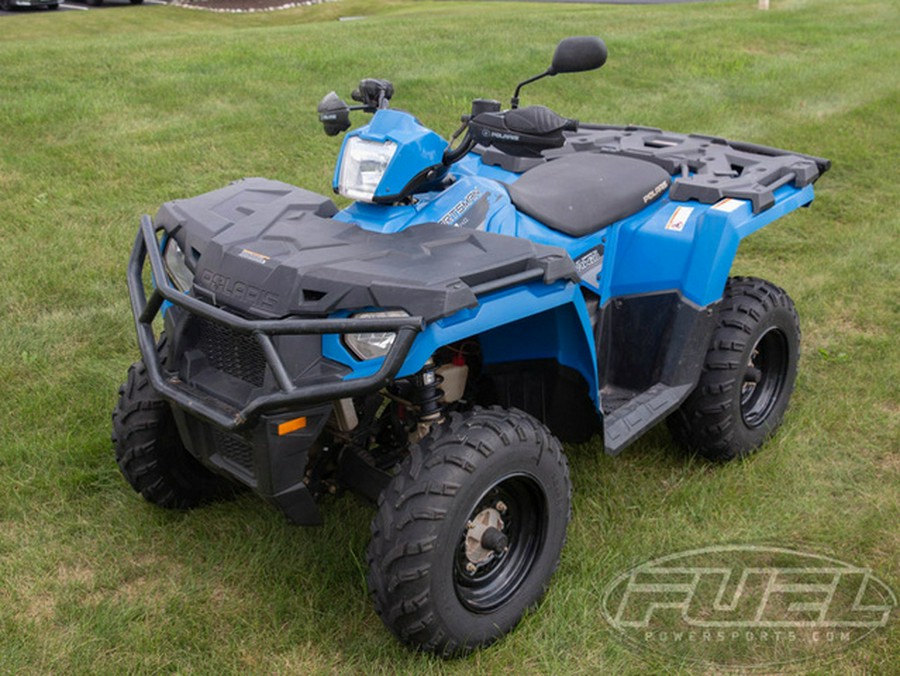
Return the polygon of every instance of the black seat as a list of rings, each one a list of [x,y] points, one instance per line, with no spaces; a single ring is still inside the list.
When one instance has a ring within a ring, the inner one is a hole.
[[[614,155],[585,152],[577,152],[537,166],[527,171],[507,188],[512,201],[519,210],[558,231],[574,237],[583,237],[638,211],[659,198],[670,183],[670,176],[663,168],[646,161]]]

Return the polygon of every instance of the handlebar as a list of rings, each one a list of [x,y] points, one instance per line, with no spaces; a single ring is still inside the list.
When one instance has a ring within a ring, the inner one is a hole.
[[[475,147],[476,142],[468,128],[462,142],[454,149],[448,147],[443,154],[442,165],[446,167],[450,166],[462,158]]]
[[[579,124],[577,120],[562,117],[550,109],[543,106],[532,106],[504,111],[499,111],[499,103],[495,109],[476,113],[468,119],[468,135],[472,137],[475,143],[485,146],[495,146],[508,154],[520,156],[539,156],[543,150],[562,146],[565,142],[564,131],[577,131]],[[472,106],[476,110],[482,106]]]

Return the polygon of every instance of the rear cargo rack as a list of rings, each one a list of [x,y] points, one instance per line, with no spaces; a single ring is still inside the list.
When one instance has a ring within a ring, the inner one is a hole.
[[[719,137],[671,132],[649,127],[581,124],[578,132],[567,134],[566,146],[543,153],[548,160],[577,152],[593,152],[618,155],[653,162],[672,175],[681,174],[674,181],[669,193],[669,199],[680,202],[695,200],[712,205],[725,197],[749,200],[756,214],[775,205],[774,190],[788,183],[800,189],[816,181],[832,165],[827,159],[756,144],[732,141]]]

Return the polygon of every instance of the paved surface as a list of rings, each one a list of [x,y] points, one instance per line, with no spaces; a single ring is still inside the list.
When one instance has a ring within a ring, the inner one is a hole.
[[[167,4],[160,0],[144,0],[143,5],[131,5],[128,0],[106,0],[99,6],[92,6],[79,2],[64,0],[60,5],[59,10],[50,10],[39,8],[16,8],[9,11],[4,11],[0,10],[0,17],[9,16],[26,16],[40,14],[52,13],[55,11],[83,11],[107,9],[120,9],[128,7],[142,8],[141,7]]]
[[[709,2],[717,0],[495,0],[498,1],[521,1],[542,2],[565,3],[594,4],[615,4],[619,5],[632,4],[674,4],[700,2]]]
[[[716,0],[524,0],[538,2],[598,4],[668,4],[711,1]],[[105,0],[101,6],[90,6],[81,2],[65,1],[61,3],[58,11],[83,11],[126,7],[133,6],[126,0]],[[9,11],[0,11],[0,16],[17,15],[21,16],[52,11],[38,8],[20,8]],[[168,4],[161,0],[144,0],[144,4],[135,6],[137,7]]]
[[[92,6],[71,0],[61,2],[59,11],[82,11],[128,7],[138,7],[167,4],[161,0],[144,0],[143,5],[132,5],[126,0],[105,0],[101,6]],[[524,1],[566,3],[607,4],[668,4],[711,1],[716,0],[526,0]],[[53,10],[26,8],[19,8],[8,12],[0,10],[0,17],[12,15],[24,16],[48,12]]]

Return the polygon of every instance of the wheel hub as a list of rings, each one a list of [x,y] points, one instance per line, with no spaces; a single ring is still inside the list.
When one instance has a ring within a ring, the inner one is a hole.
[[[490,559],[496,553],[501,553],[509,548],[507,537],[503,533],[504,523],[499,511],[493,507],[488,507],[480,512],[471,520],[467,524],[467,532],[465,540],[465,554],[468,561],[473,564],[480,564]]]
[[[454,557],[453,580],[457,597],[465,608],[474,613],[489,613],[509,602],[530,574],[543,549],[548,518],[545,494],[539,484],[528,475],[517,473],[500,477],[475,503],[461,531]]]
[[[786,380],[789,365],[788,361],[786,339],[780,330],[771,328],[760,336],[750,353],[740,392],[740,410],[744,424],[751,428],[759,427],[767,421],[781,394]]]
[[[759,354],[759,349],[754,349],[752,352],[748,361],[748,367],[742,385],[741,393],[742,401],[747,401],[753,393],[762,379],[762,372],[755,364]]]

